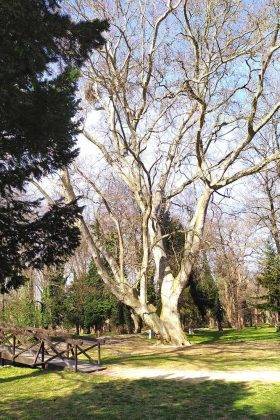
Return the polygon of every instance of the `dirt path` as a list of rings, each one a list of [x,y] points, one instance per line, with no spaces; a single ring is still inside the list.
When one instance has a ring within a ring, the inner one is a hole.
[[[135,368],[113,367],[104,371],[104,374],[107,375],[119,378],[134,379],[157,379],[188,380],[202,381],[213,380],[221,380],[229,382],[248,382],[259,381],[269,383],[276,382],[280,382],[280,370],[276,371],[261,370],[251,371],[247,370],[237,371],[219,371],[197,370],[168,369],[160,368]]]

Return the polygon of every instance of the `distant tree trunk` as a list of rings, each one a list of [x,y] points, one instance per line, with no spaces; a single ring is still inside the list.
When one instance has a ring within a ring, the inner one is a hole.
[[[238,330],[239,330],[243,329],[245,325],[244,322],[244,318],[240,308],[239,309],[237,315],[237,319],[236,326]]]
[[[215,321],[213,317],[211,316],[209,316],[209,328],[212,329],[215,327]]]
[[[280,311],[278,311],[277,313],[276,311],[275,322],[276,320],[275,324],[276,330],[278,333],[280,330]]]
[[[219,333],[220,332],[224,331],[223,330],[222,322],[219,320],[217,320],[217,325]]]
[[[131,313],[131,317],[133,321],[134,325],[134,333],[136,334],[141,332],[142,328],[142,321],[140,317],[132,311]]]
[[[5,292],[3,292],[2,295],[2,322],[6,321],[5,320]]]

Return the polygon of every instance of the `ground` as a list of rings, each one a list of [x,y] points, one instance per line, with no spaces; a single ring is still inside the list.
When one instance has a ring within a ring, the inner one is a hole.
[[[229,330],[222,334],[211,331],[200,331],[191,338],[193,346],[182,349],[162,346],[148,340],[143,336],[111,337],[103,352],[103,359],[107,369],[98,374],[77,374],[69,372],[54,372],[16,367],[8,367],[0,368],[0,384],[1,390],[0,419],[83,419],[87,418],[120,419],[169,419],[174,418],[211,419],[254,419],[259,418],[280,419],[280,382],[276,382],[280,377],[280,335],[274,332],[274,328],[261,328],[257,329],[246,329],[241,332]],[[268,376],[254,380],[261,373],[266,372]]]

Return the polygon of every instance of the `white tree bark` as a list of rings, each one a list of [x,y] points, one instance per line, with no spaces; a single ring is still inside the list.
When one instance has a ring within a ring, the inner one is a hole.
[[[248,159],[248,153],[258,147],[259,135],[280,110],[279,94],[267,82],[275,76],[273,65],[279,55],[279,10],[267,7],[262,12],[262,21],[250,11],[245,22],[244,3],[237,1],[160,1],[158,5],[151,1],[100,2],[96,5],[85,0],[68,3],[73,13],[91,18],[91,12],[101,18],[108,16],[111,21],[111,30],[106,47],[93,55],[84,73],[89,101],[102,114],[101,127],[85,127],[84,135],[98,150],[108,168],[126,185],[139,212],[139,224],[141,255],[133,281],[129,278],[126,258],[127,240],[122,228],[122,223],[101,185],[79,168],[78,172],[99,197],[113,223],[118,239],[118,257],[109,252],[101,238],[94,234],[83,217],[80,222],[81,230],[88,244],[100,275],[116,297],[132,308],[137,315],[165,341],[181,345],[187,344],[187,340],[181,326],[178,310],[178,301],[197,259],[203,235],[204,224],[210,199],[215,192],[246,176],[254,174],[280,158],[279,152]],[[190,192],[196,199],[193,205],[191,218],[185,213],[182,218],[185,230],[185,245],[179,273],[172,272],[164,244],[161,222],[162,211],[170,209],[183,192]],[[151,267],[155,268],[154,283],[160,292],[161,314],[149,303],[147,291]],[[63,181],[69,200],[75,197],[69,174],[65,173]],[[266,99],[270,93],[270,105]]]

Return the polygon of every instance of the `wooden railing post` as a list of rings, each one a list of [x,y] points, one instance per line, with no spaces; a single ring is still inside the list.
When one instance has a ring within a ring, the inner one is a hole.
[[[67,357],[69,360],[70,356],[70,345],[71,344],[67,343]]]
[[[13,363],[14,363],[16,351],[16,337],[17,336],[13,335],[13,350],[12,348],[13,356]]]
[[[46,367],[46,366],[44,362],[45,350],[45,345],[44,340],[42,340],[41,345],[41,352],[42,368],[45,369]]]
[[[77,353],[78,353],[77,345],[76,343],[74,348],[75,354],[75,372],[77,372],[78,368],[78,357]]]
[[[101,363],[101,346],[99,341],[98,344],[98,362],[97,360],[99,366]]]

